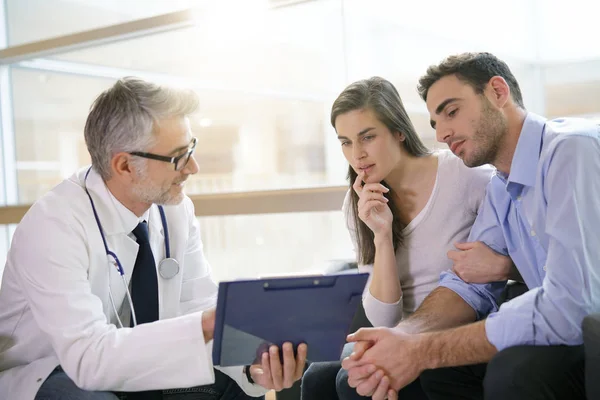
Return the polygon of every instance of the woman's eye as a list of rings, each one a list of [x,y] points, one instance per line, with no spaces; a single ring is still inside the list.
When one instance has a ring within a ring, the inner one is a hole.
[[[448,111],[448,116],[451,117],[452,117],[457,113],[458,109],[455,109],[453,110],[449,112]]]
[[[368,135],[364,137],[364,140],[371,140],[376,136],[372,135]]]

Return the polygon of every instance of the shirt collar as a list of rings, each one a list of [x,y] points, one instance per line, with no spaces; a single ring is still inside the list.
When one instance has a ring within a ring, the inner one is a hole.
[[[507,188],[510,192],[513,186],[519,193],[525,185],[531,187],[535,184],[537,165],[539,160],[542,142],[542,138],[545,126],[546,119],[534,113],[528,112],[525,119],[516,147],[511,164],[510,173],[508,177],[503,173],[498,170],[497,174],[507,184]]]
[[[144,221],[148,222],[149,219],[150,209],[146,210],[146,211],[142,216],[138,217],[130,210],[123,205],[109,190],[107,190],[109,194],[111,200],[120,218],[127,233],[132,232],[136,228],[139,223]]]

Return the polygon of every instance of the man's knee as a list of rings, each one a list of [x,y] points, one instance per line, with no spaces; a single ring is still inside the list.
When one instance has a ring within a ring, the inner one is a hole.
[[[440,368],[438,369],[431,369],[425,370],[420,374],[419,379],[424,392],[431,396],[438,393],[453,393],[452,386],[456,384],[463,386],[464,383],[458,379],[456,368]],[[449,388],[448,386],[448,382],[452,382]]]
[[[486,375],[484,379],[484,391],[489,399],[514,398],[534,398],[542,393],[559,393],[572,385],[571,392],[578,387],[576,380],[569,382],[569,376],[577,378],[579,371],[583,372],[583,355],[580,346],[571,347],[565,346],[515,346],[503,350],[494,356],[488,365]]]
[[[305,372],[302,377],[301,384],[302,392],[313,393],[318,390],[319,382],[321,378],[318,369],[319,369],[316,363],[311,363]]]
[[[491,394],[495,393],[507,395],[514,392],[521,392],[526,385],[530,385],[536,381],[541,380],[551,379],[552,369],[545,368],[540,363],[544,363],[544,360],[540,358],[535,349],[529,346],[515,346],[503,350],[496,354],[488,364],[487,371],[484,381],[484,389],[486,394]]]
[[[518,392],[523,383],[527,381],[529,375],[535,372],[528,370],[527,361],[519,351],[520,347],[512,347],[503,350],[496,354],[489,363],[487,368],[487,372],[483,381],[484,391],[488,396],[493,396],[493,398],[501,398],[515,392]]]
[[[344,369],[340,369],[336,377],[336,391],[339,399],[343,400],[357,399],[364,398],[357,393],[355,388],[350,387],[348,383],[348,371]]]
[[[431,369],[427,370],[424,370],[419,377],[423,389],[426,393],[430,390],[428,389],[437,387],[437,383],[444,380],[445,369]]]
[[[477,398],[483,398],[483,391],[482,382],[486,368],[485,363],[467,366],[443,368],[423,371],[419,378],[422,390],[432,399]]]
[[[315,363],[311,363],[302,378],[301,387],[302,399],[306,400],[331,397],[331,396],[335,391],[335,382],[336,376],[341,367],[340,362],[317,362]]]

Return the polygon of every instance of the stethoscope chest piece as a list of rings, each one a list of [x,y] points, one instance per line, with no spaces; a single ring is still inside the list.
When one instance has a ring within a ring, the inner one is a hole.
[[[173,258],[166,258],[159,263],[159,272],[160,276],[164,279],[170,279],[174,277],[178,274],[180,269],[178,261]]]

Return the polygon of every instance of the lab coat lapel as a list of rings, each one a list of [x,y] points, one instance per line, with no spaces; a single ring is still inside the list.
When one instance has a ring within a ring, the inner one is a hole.
[[[166,258],[165,252],[165,248],[163,228],[160,213],[157,205],[153,205],[150,209],[148,225],[149,231],[149,237],[151,245],[157,266],[162,259]]]
[[[84,183],[84,177],[87,170],[79,174],[80,180],[87,188],[94,202],[94,206],[96,210],[109,250],[118,258],[124,273],[125,283],[117,268],[114,257],[108,257],[111,268],[109,279],[112,295],[118,312],[126,296],[126,288],[129,284],[135,263],[139,246],[136,241],[128,236],[131,233],[128,228],[124,227],[123,222],[114,204],[115,199],[111,196],[107,187],[99,175],[93,170],[90,171],[87,179]],[[102,247],[102,242],[97,244]]]
[[[158,286],[159,302],[159,318],[163,318],[163,311],[165,299],[164,298],[164,288],[165,280],[161,278],[158,268],[159,268],[160,262],[166,258],[165,251],[164,233],[160,214],[158,206],[154,205],[150,208],[150,213],[148,219],[149,237],[156,265],[156,270]]]

